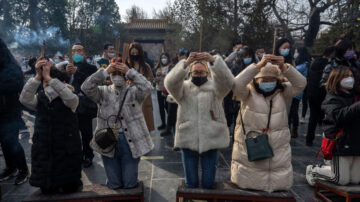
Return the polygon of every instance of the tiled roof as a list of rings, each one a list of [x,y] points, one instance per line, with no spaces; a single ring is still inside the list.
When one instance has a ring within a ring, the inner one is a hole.
[[[132,30],[137,29],[168,29],[169,27],[169,23],[168,19],[131,19],[133,20],[129,23],[125,24],[125,29],[129,29],[127,30],[134,29]]]

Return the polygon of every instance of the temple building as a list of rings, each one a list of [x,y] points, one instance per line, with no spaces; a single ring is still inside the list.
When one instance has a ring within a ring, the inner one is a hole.
[[[149,58],[154,61],[157,62],[161,53],[164,51],[172,53],[176,51],[175,48],[175,44],[174,40],[171,36],[171,33],[174,33],[175,29],[173,25],[169,23],[169,19],[131,19],[131,22],[124,25],[125,30],[127,34],[127,38],[126,42],[130,43],[134,41],[141,43]]]

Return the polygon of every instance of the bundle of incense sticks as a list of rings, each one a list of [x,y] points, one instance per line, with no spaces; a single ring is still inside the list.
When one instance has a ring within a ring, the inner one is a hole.
[[[44,58],[45,54],[45,49],[46,45],[45,47],[45,42],[44,40],[41,46],[41,50],[40,55],[41,58]]]
[[[120,39],[116,39],[115,48],[115,58],[118,58],[119,56],[120,46],[121,42]]]
[[[119,58],[120,46],[121,42],[120,39],[116,39],[115,48],[115,56],[112,60],[111,58],[110,64],[111,63],[121,62],[122,61],[120,57]]]
[[[272,54],[274,55],[275,54],[275,50],[276,46],[275,48],[276,44],[277,33],[277,29],[275,29],[274,34],[273,45],[273,49]]]
[[[123,50],[122,54],[123,62],[126,62],[124,61],[128,58],[129,48],[129,44],[128,43],[124,43],[123,46]]]
[[[73,63],[73,58],[72,49],[70,48],[68,52],[69,63]]]
[[[163,45],[163,49],[162,52],[167,52],[166,46],[166,42],[164,41]]]
[[[201,25],[200,30],[200,37],[199,41],[200,40],[199,44],[200,48],[199,46],[199,52],[202,52],[202,39],[203,35],[202,37],[203,33],[203,28]]]

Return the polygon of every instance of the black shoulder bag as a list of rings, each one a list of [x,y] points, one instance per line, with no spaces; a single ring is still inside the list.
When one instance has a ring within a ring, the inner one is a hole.
[[[112,151],[114,147],[117,142],[116,129],[116,124],[120,115],[122,109],[126,98],[127,92],[128,94],[128,88],[125,93],[121,104],[118,112],[116,116],[113,128],[110,128],[108,125],[108,128],[101,129],[95,132],[95,141],[98,146],[103,150],[110,148],[111,149],[107,151],[109,152],[102,151],[105,153],[108,153]],[[108,118],[107,122],[109,120]]]
[[[270,109],[269,113],[268,118],[267,128],[266,128],[262,130],[262,134],[253,131],[249,131],[249,134],[246,133],[243,121],[241,109],[240,110],[240,115],[243,132],[246,137],[245,142],[247,150],[248,158],[249,162],[261,160],[273,157],[274,156],[273,151],[269,143],[268,138],[267,132],[269,131],[270,121],[272,110],[272,100],[270,100]],[[248,137],[251,132],[255,133],[260,134],[254,137]]]

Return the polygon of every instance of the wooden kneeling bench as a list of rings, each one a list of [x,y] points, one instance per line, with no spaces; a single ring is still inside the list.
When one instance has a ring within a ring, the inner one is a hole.
[[[88,185],[84,186],[82,191],[70,194],[62,194],[46,195],[42,194],[40,190],[38,190],[24,199],[23,202],[28,202],[51,201],[55,201],[60,202],[65,201],[70,202],[68,201],[75,202],[101,202],[119,200],[125,200],[129,201],[134,200],[144,202],[144,186],[142,182],[139,182],[138,187],[131,189],[123,189],[113,190],[104,185],[95,184],[93,185]]]
[[[180,198],[195,199],[211,199],[215,202],[218,200],[229,200],[240,201],[263,202],[296,202],[296,201],[292,193],[287,191],[275,192],[270,193],[261,191],[257,191],[241,190],[235,185],[231,183],[221,182],[217,182],[215,185],[216,189],[206,189],[196,188],[198,189],[186,188],[184,180],[181,180],[177,192],[176,197],[176,201],[180,202]]]
[[[335,199],[331,200],[328,195],[335,194],[344,197],[346,200],[346,202],[351,202],[352,199],[360,199],[360,185],[348,185],[344,186],[338,185],[325,181],[317,181],[315,185],[315,195],[320,198],[327,202],[337,201]]]

